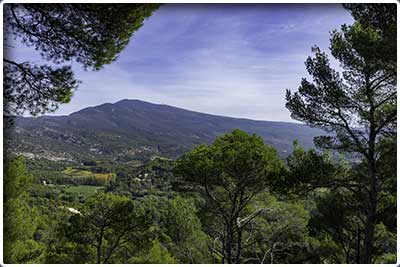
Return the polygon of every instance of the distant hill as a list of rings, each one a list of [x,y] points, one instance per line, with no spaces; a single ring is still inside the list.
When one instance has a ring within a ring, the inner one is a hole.
[[[218,136],[238,128],[249,133],[255,133],[263,137],[266,143],[274,146],[284,158],[291,152],[293,140],[298,139],[300,144],[305,147],[313,147],[313,137],[325,133],[320,130],[311,128],[301,124],[281,122],[260,121],[219,116],[195,112],[166,105],[154,104],[137,100],[122,100],[113,104],[109,103],[83,109],[67,116],[44,116],[35,118],[18,117],[8,140],[9,148],[14,152],[21,153],[27,156],[75,160],[101,158],[107,158],[115,160],[128,160],[155,155],[164,156],[174,158],[202,143],[209,144]]]

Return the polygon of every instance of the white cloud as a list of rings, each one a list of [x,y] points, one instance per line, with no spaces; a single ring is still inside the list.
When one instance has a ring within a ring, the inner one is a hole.
[[[77,78],[83,82],[70,103],[62,106],[55,114],[67,114],[85,107],[128,98],[171,105],[202,112],[229,116],[278,121],[291,121],[289,112],[285,108],[285,92],[286,88],[297,89],[301,78],[307,75],[303,63],[310,52],[310,47],[316,42],[326,49],[329,36],[328,29],[337,28],[343,23],[351,19],[347,12],[339,9],[302,8],[282,9],[276,8],[268,9],[273,5],[267,5],[257,9],[248,6],[241,9],[204,6],[188,6],[166,5],[155,13],[134,36],[128,46],[114,63],[97,72],[84,72],[80,66],[74,65]],[[32,57],[32,50],[23,49],[16,52],[20,60]]]

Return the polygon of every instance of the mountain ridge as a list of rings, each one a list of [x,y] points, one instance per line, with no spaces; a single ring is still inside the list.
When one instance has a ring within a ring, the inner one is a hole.
[[[19,117],[27,118],[31,118],[54,117],[65,117],[78,113],[87,109],[96,108],[97,108],[104,105],[113,105],[118,104],[121,102],[135,102],[147,104],[164,107],[173,108],[179,110],[185,111],[202,114],[206,115],[215,116],[231,119],[236,119],[254,121],[259,122],[282,123],[305,125],[303,123],[295,121],[291,122],[285,121],[274,121],[259,119],[255,119],[243,117],[237,117],[226,115],[222,115],[202,112],[200,111],[196,111],[185,108],[168,105],[169,104],[154,103],[137,99],[123,99],[113,103],[109,102],[103,103],[98,105],[85,107],[66,115],[45,115],[37,117],[27,116],[21,116]]]

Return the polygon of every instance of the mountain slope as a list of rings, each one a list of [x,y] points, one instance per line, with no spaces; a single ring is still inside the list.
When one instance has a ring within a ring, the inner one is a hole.
[[[260,121],[219,116],[190,111],[165,105],[153,104],[137,100],[122,100],[113,104],[108,103],[93,107],[86,108],[66,116],[44,116],[36,118],[28,118],[20,117],[16,119],[15,125],[9,141],[12,151],[29,155],[56,159],[60,158],[71,159],[106,158],[129,160],[154,154],[170,157],[176,157],[198,144],[205,143],[210,143],[218,136],[238,128],[250,133],[255,133],[263,137],[266,143],[274,146],[282,156],[286,156],[291,150],[293,140],[297,138],[302,146],[311,147],[314,136],[324,134],[320,130],[311,128],[304,125],[292,123]]]

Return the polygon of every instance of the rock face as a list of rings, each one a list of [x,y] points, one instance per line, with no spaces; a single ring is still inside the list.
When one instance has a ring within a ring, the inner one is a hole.
[[[159,155],[174,158],[191,149],[196,145],[204,143],[209,144],[218,136],[238,128],[247,132],[257,134],[264,138],[265,142],[275,147],[284,158],[291,151],[293,140],[297,139],[302,146],[309,147],[313,146],[313,137],[325,133],[320,130],[311,128],[301,124],[280,122],[259,121],[212,115],[201,113],[164,105],[153,104],[137,100],[122,100],[113,104],[108,103],[93,107],[89,107],[66,116],[45,116],[34,118],[17,117],[14,128],[8,133],[7,148],[15,153],[22,153],[47,158],[76,160],[94,158],[107,158],[121,160],[127,160],[154,155]]]

